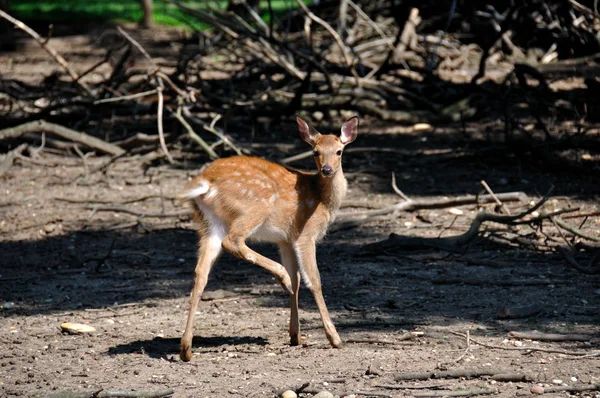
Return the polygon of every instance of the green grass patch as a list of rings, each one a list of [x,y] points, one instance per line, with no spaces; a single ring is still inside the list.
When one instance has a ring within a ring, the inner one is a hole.
[[[11,11],[18,19],[64,23],[71,23],[75,24],[88,22],[117,22],[121,21],[138,22],[142,20],[143,11],[139,0],[29,0],[11,1]],[[153,18],[155,23],[160,25],[190,27],[182,21],[186,21],[197,29],[204,29],[208,27],[199,23],[193,18],[182,13],[176,6],[159,0],[154,0]],[[184,1],[183,3],[193,8],[204,9],[210,8],[225,9],[227,5],[227,0],[217,0],[203,1]],[[272,0],[273,13],[280,14],[297,7],[295,0]],[[261,12],[263,19],[268,20],[268,3],[264,0],[261,3]]]

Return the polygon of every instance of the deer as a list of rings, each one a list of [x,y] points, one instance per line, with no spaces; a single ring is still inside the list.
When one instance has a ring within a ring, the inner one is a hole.
[[[212,267],[223,249],[236,257],[257,265],[272,273],[290,296],[290,318],[289,329],[290,343],[293,347],[301,343],[300,327],[298,315],[298,297],[301,278],[314,297],[329,342],[334,348],[341,347],[342,342],[331,319],[323,296],[320,274],[317,266],[316,245],[325,235],[328,227],[333,221],[347,190],[347,182],[342,171],[342,153],[345,147],[356,139],[358,132],[358,117],[353,117],[342,125],[340,135],[322,134],[300,117],[295,116],[301,138],[312,146],[317,173],[298,171],[257,157],[237,156],[215,160],[200,170],[200,174],[189,183],[180,197],[190,202],[198,228],[199,244],[198,255],[185,330],[180,345],[180,358],[186,362],[191,360],[194,320],[198,305]],[[281,262],[279,263],[256,252],[246,245],[246,241],[258,241],[275,243],[279,248]]]

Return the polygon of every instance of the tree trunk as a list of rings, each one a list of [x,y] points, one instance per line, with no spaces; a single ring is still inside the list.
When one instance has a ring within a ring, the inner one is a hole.
[[[145,28],[151,28],[153,24],[152,18],[153,6],[153,0],[141,0],[141,2],[143,10],[143,16],[142,27]]]

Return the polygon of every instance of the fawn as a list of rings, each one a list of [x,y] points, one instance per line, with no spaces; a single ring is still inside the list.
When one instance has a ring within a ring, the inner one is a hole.
[[[298,315],[298,295],[301,275],[314,297],[330,344],[334,347],[341,346],[341,340],[330,317],[322,293],[320,276],[317,266],[315,245],[325,234],[346,193],[347,182],[343,174],[341,162],[343,147],[355,140],[358,133],[358,117],[351,118],[343,124],[340,136],[322,135],[300,117],[296,116],[301,138],[312,146],[318,171],[314,174],[291,170],[277,164],[255,157],[238,156],[216,160],[204,168],[199,176],[190,182],[181,197],[189,199],[194,209],[195,218],[199,225],[199,252],[186,327],[180,344],[180,358],[188,362],[192,356],[192,344],[194,317],[211,268],[223,248],[235,256],[260,266],[273,273],[290,296],[291,315],[289,329],[291,345],[297,345],[301,342]],[[281,264],[255,252],[246,245],[246,240],[262,241],[275,243],[280,247]]]

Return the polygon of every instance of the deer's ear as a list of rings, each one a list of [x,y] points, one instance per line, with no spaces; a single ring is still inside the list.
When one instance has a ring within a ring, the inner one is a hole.
[[[320,134],[309,124],[300,117],[301,116],[296,115],[296,119],[298,126],[300,134],[303,140],[314,147]]]
[[[350,119],[344,123],[341,129],[340,139],[343,144],[346,145],[354,141],[358,134],[358,125],[359,119],[355,116]]]

